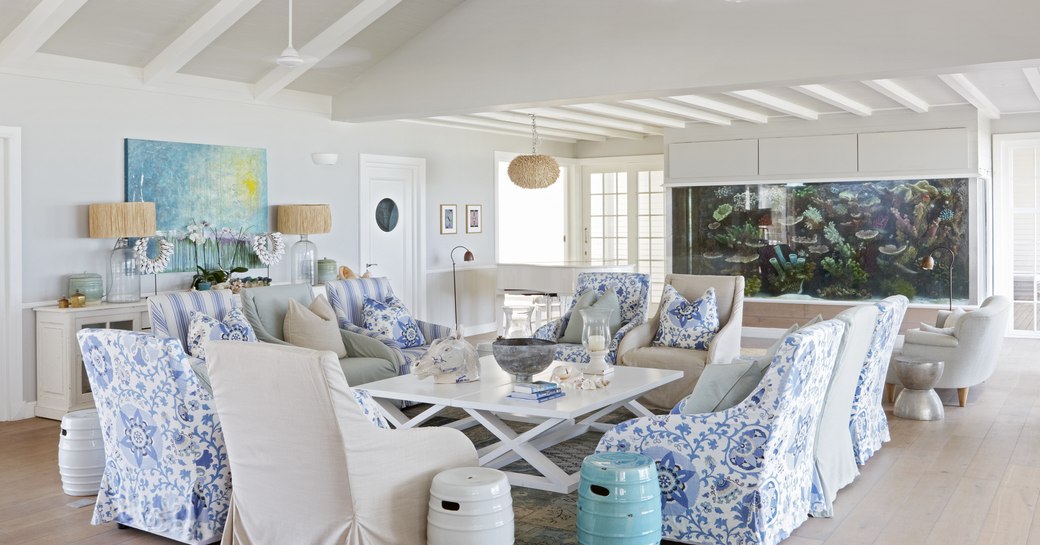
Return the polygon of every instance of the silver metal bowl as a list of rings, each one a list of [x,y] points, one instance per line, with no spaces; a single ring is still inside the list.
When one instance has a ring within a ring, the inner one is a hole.
[[[492,352],[497,363],[505,371],[513,375],[516,382],[532,382],[532,376],[545,370],[552,362],[557,342],[532,338],[498,339],[492,343]]]

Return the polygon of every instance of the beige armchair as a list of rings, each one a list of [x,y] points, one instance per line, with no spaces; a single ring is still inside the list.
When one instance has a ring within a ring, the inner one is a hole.
[[[430,483],[441,470],[478,465],[474,444],[457,429],[435,427],[400,430],[379,429],[383,419],[371,415],[374,404],[365,392],[350,388],[334,353],[268,344],[215,341],[209,346],[211,377],[233,479],[231,504],[221,543],[229,545],[308,543],[326,545],[380,545],[425,543]]]
[[[969,388],[987,380],[994,372],[1006,330],[1011,308],[1011,300],[1002,296],[993,296],[986,299],[978,309],[966,313],[957,322],[950,334],[913,329],[906,332],[902,355],[933,358],[944,362],[944,370],[935,388],[957,388],[960,407],[966,406]],[[894,400],[895,385],[901,385],[893,366],[889,366],[886,382],[886,388],[890,402]],[[949,312],[939,311],[936,327],[943,327]]]
[[[656,410],[669,410],[690,393],[706,365],[716,363],[728,363],[739,356],[742,322],[744,279],[740,276],[706,276],[671,274],[666,276],[665,283],[672,286],[682,295],[691,301],[701,296],[710,286],[715,288],[720,325],[720,329],[710,344],[708,351],[652,346],[652,342],[658,329],[660,309],[649,321],[630,330],[619,343],[617,361],[626,366],[670,369],[683,371],[683,378],[649,392],[641,401]]]

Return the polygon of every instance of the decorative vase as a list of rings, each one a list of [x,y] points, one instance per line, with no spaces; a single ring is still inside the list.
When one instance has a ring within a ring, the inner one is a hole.
[[[592,309],[585,309],[580,311],[583,319],[582,343],[590,356],[590,362],[582,371],[587,374],[602,375],[613,372],[613,367],[608,365],[605,360],[611,338],[609,322],[612,312],[611,310]]]
[[[533,336],[531,321],[534,307],[528,306],[505,306],[503,309],[505,323],[502,338],[528,338]]]
[[[202,291],[206,291],[211,289],[211,283],[207,281],[200,281],[197,285],[197,290]]]

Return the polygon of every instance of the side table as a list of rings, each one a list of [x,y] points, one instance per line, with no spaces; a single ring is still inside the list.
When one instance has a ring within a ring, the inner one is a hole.
[[[918,420],[940,420],[944,418],[944,410],[941,400],[933,389],[943,372],[944,362],[932,359],[906,356],[896,356],[894,360],[897,375],[904,388],[897,396],[894,407],[894,415],[902,418]]]

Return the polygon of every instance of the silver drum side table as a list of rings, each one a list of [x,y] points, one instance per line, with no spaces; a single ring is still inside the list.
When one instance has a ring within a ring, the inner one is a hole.
[[[940,378],[944,367],[944,362],[931,359],[920,358],[905,356],[897,356],[894,360],[897,375],[904,388],[899,394],[896,399],[893,413],[898,417],[917,420],[940,420],[944,418],[944,409],[941,401],[933,388]]]

